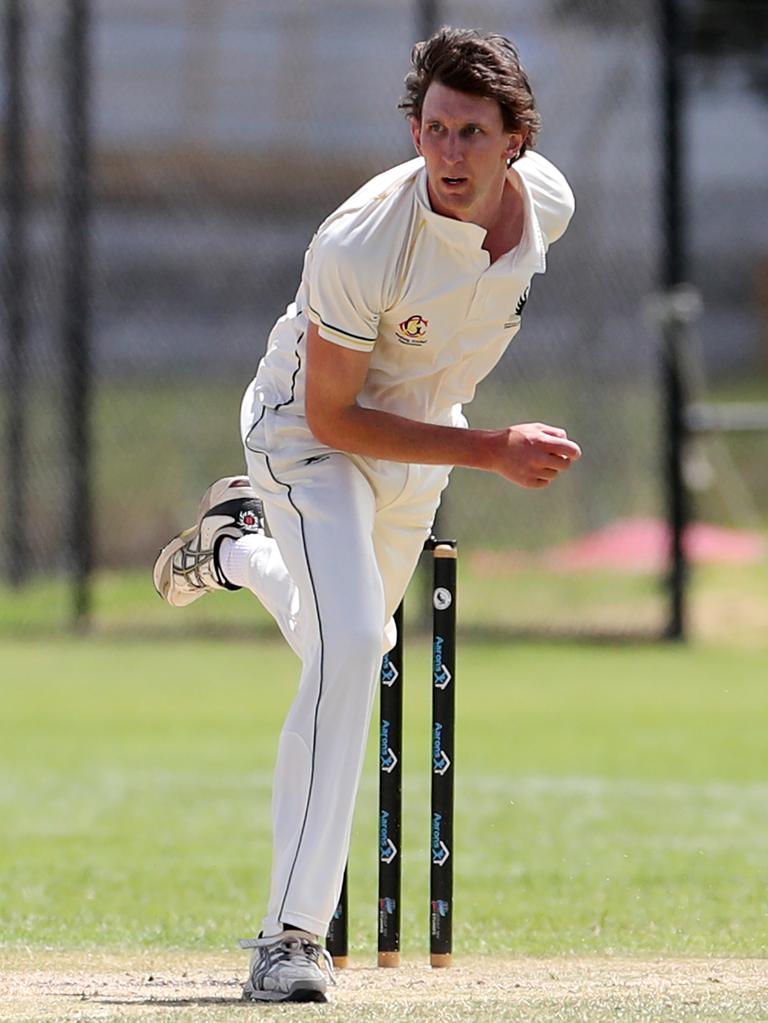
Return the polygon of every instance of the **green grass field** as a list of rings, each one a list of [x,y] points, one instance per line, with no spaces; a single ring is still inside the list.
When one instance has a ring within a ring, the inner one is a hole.
[[[658,574],[604,570],[559,572],[533,567],[516,567],[496,576],[481,570],[471,554],[461,556],[459,568],[459,626],[464,637],[524,635],[559,641],[562,637],[633,636],[645,639],[662,636],[669,602]],[[199,602],[176,615],[156,597],[146,565],[140,569],[96,572],[92,592],[91,626],[94,636],[117,638],[156,638],[167,640],[206,636],[261,639],[275,636],[273,621],[249,592]],[[768,649],[768,563],[755,565],[711,565],[694,567],[687,605],[691,639]],[[72,593],[62,577],[36,580],[17,592],[0,585],[0,641],[27,636],[47,639],[65,634],[72,617]],[[411,585],[406,603],[410,626],[417,625],[424,603],[423,577]]]
[[[457,765],[456,946],[460,954],[560,955],[569,953],[754,956],[767,954],[768,783],[765,754],[768,714],[764,652],[750,649],[552,646],[464,644],[460,650]],[[62,640],[3,640],[0,770],[2,945],[12,948],[226,949],[257,928],[268,878],[270,777],[279,726],[291,697],[298,663],[276,643],[186,641],[142,642]],[[405,953],[419,956],[426,950],[429,734],[427,648],[419,644],[408,648],[405,789]],[[355,956],[371,955],[375,939],[376,803],[375,751],[371,745],[355,832],[351,874],[352,940]]]

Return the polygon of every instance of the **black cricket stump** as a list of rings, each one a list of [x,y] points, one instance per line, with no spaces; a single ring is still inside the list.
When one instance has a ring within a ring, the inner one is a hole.
[[[331,955],[335,967],[341,969],[346,968],[349,964],[348,937],[348,865],[345,869],[340,897],[336,910],[329,926],[326,938],[326,948]]]
[[[403,695],[403,604],[401,603],[394,615],[398,638],[393,649],[384,656],[381,670],[379,750],[379,856],[378,881],[378,966],[383,967],[396,967],[400,965],[401,883],[402,745]]]
[[[457,552],[455,543],[438,542],[433,549],[434,565],[432,665],[432,757],[430,871],[430,960],[433,967],[449,967],[452,961],[454,771],[456,599]]]

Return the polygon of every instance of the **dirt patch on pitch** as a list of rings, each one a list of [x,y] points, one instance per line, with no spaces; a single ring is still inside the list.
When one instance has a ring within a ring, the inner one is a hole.
[[[460,959],[451,970],[432,970],[421,961],[408,961],[399,970],[380,970],[362,961],[338,974],[338,985],[330,990],[328,1005],[263,1006],[239,1001],[245,961],[241,955],[186,953],[95,954],[39,951],[0,953],[0,1020],[27,1023],[138,1021],[202,1023],[269,1014],[284,1021],[322,1018],[329,1023],[391,1023],[398,1020],[439,1023],[500,1023],[504,1021],[603,1023],[622,1021],[648,1023],[768,1021],[768,959],[712,959],[658,960],[603,958],[515,959],[488,958]]]

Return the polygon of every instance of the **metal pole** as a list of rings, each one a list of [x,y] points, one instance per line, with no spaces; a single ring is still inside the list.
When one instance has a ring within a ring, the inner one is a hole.
[[[89,224],[91,207],[89,102],[90,98],[90,0],[68,0],[63,52],[65,116],[64,147],[64,277],[63,346],[65,382],[67,456],[70,472],[68,543],[73,586],[73,623],[76,628],[87,628],[91,599],[92,537],[90,414],[91,385]]]
[[[419,590],[418,605],[418,628],[424,632],[428,631],[432,618],[432,570],[431,557],[421,559],[416,575]],[[417,41],[426,40],[437,31],[441,18],[441,0],[417,0],[416,9],[416,19]],[[440,509],[436,511],[432,526],[432,535],[442,535],[447,527],[445,511],[446,497],[444,493]]]
[[[683,475],[683,458],[687,434],[685,420],[687,398],[680,351],[684,337],[684,327],[677,316],[664,316],[662,370],[662,386],[664,397],[664,438],[667,515],[670,537],[670,553],[668,582],[669,610],[665,633],[668,639],[683,640],[686,632],[686,587],[689,573],[684,547],[684,537],[688,516],[687,497]],[[682,25],[678,0],[659,0],[662,32],[662,103],[664,135],[662,162],[663,237],[662,288],[671,301],[674,289],[684,282],[687,263],[684,241],[685,231],[683,203],[682,126],[683,81],[681,64],[682,50]]]
[[[7,0],[4,25],[5,51],[5,175],[6,241],[2,283],[2,295],[8,356],[6,382],[6,424],[7,494],[5,534],[6,570],[9,583],[14,587],[21,586],[29,574],[28,518],[26,512],[25,415],[27,388],[27,368],[24,356],[27,338],[26,299],[27,266],[25,229],[27,216],[27,171],[24,146],[25,100],[23,78],[23,60],[25,36],[25,17],[21,0]]]
[[[440,16],[440,0],[418,0],[417,16],[418,20],[418,40],[424,40],[430,37],[437,29]]]

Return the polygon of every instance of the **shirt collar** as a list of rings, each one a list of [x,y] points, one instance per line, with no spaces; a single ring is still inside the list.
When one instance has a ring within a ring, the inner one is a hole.
[[[479,225],[450,218],[435,212],[431,206],[428,192],[426,167],[422,166],[417,175],[416,182],[416,196],[422,214],[432,231],[444,241],[453,246],[472,251],[482,252],[482,247],[487,231]]]
[[[526,270],[530,273],[543,273],[546,269],[546,246],[529,187],[523,174],[515,172],[517,179],[521,182],[525,212],[524,229],[520,244],[499,259],[490,269],[498,269],[503,272]],[[422,214],[432,231],[448,244],[465,249],[473,250],[487,258],[487,252],[481,248],[488,232],[479,225],[454,219],[437,213],[431,207],[428,191],[426,166],[422,165],[416,176],[416,198]]]
[[[515,169],[514,164],[509,173],[514,173],[521,183],[525,208],[525,215],[523,235],[520,243],[512,252],[507,254],[499,263],[507,259],[512,259],[516,269],[524,266],[532,273],[544,273],[546,269],[546,243],[537,214],[533,196],[524,174]]]

